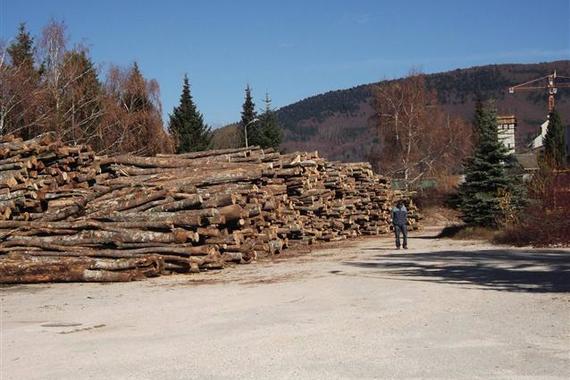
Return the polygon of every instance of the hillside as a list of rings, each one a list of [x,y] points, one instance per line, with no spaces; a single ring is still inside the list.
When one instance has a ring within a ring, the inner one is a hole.
[[[366,156],[375,140],[373,100],[374,87],[383,82],[378,82],[357,86],[352,88],[332,91],[307,98],[277,110],[277,116],[284,130],[284,142],[282,146],[285,151],[302,150],[319,150],[322,155],[330,159],[349,161],[366,160]],[[570,60],[553,62],[532,64],[510,64],[482,66],[426,75],[428,86],[437,92],[439,100],[450,114],[460,116],[467,120],[471,119],[477,94],[481,94],[483,98],[491,97],[496,99],[499,114],[515,114],[518,119],[517,142],[518,148],[523,148],[537,132],[540,124],[546,119],[546,94],[539,90],[508,95],[507,87],[549,74],[556,70],[561,75],[570,77]],[[557,99],[557,107],[566,123],[570,122],[570,89],[559,89]],[[222,146],[232,134],[232,126],[217,131],[217,140],[223,140]]]

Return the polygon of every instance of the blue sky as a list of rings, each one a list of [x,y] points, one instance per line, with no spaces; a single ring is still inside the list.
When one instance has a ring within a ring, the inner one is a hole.
[[[128,65],[137,60],[145,76],[159,80],[165,116],[178,102],[183,74],[188,72],[194,98],[206,121],[215,126],[239,119],[245,84],[250,83],[259,109],[266,91],[270,93],[276,108],[322,92],[404,75],[414,67],[428,73],[492,63],[529,63],[570,58],[570,0],[529,1],[525,0],[431,1],[367,1],[363,0],[289,1],[211,1],[27,0],[0,0],[0,38],[7,40],[14,37],[18,24],[24,21],[35,36],[51,18],[65,21],[72,42],[83,42],[90,47],[92,57],[104,73],[107,63]]]

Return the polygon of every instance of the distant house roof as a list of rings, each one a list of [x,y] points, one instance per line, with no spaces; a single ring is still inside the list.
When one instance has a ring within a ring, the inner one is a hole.
[[[515,115],[504,115],[500,116],[497,116],[497,122],[499,125],[512,124],[516,124],[516,119]]]
[[[515,158],[523,168],[525,170],[531,171],[532,170],[538,170],[539,166],[538,168],[537,155],[534,153],[526,153],[522,154],[515,154]]]

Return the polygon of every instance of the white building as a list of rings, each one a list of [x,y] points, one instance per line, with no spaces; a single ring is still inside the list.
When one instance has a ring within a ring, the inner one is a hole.
[[[515,115],[509,115],[507,116],[497,116],[498,128],[498,134],[499,140],[503,142],[504,146],[508,149],[509,154],[515,154],[515,131],[517,122]]]
[[[531,144],[530,143],[530,148],[534,151],[541,151],[543,147],[544,143],[544,139],[547,133],[549,124],[549,119],[548,119],[541,125],[541,129],[539,135],[535,137]],[[565,141],[566,159],[569,164],[570,162],[570,126],[565,126]]]
[[[542,148],[544,139],[548,130],[549,120],[547,119],[541,126],[540,134],[536,137],[534,139],[531,144],[531,149],[536,150]]]

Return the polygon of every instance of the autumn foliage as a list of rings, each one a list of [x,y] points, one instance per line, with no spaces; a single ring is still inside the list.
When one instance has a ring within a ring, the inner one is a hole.
[[[463,160],[472,149],[471,127],[461,119],[448,115],[438,103],[436,93],[427,88],[424,74],[412,73],[402,81],[387,82],[376,88],[376,121],[378,144],[369,159],[376,165],[378,170],[403,181],[406,186],[415,187],[424,179],[434,179],[444,184],[451,175],[458,173]]]
[[[146,79],[136,63],[126,68],[111,65],[102,79],[99,70],[91,60],[88,49],[80,45],[69,48],[65,24],[61,22],[51,21],[43,30],[36,42],[21,24],[18,34],[10,44],[0,45],[0,133],[17,135],[27,139],[52,130],[67,144],[89,144],[99,154],[124,153],[131,152],[144,155],[173,151],[172,139],[163,127],[159,84],[154,80]]]
[[[503,233],[497,238],[498,242],[517,245],[552,246],[570,246],[570,196],[570,170],[548,169],[544,168],[534,175],[528,187],[530,201],[529,205],[516,222],[506,227]]]

